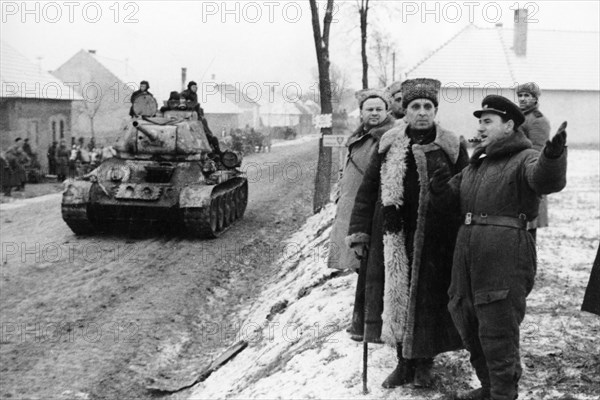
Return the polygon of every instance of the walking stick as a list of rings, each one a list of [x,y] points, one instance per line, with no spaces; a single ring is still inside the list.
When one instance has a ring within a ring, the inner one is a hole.
[[[362,376],[363,388],[363,393],[364,395],[368,394],[367,381],[368,357],[368,343],[366,337],[366,309],[367,305],[366,296],[365,292],[365,297],[363,313],[364,313],[363,320],[363,372]],[[368,251],[369,250],[365,249],[365,254],[361,260],[361,264],[360,268],[365,268],[365,276],[366,272],[368,257]],[[362,290],[366,290],[366,275],[365,277],[365,288]]]

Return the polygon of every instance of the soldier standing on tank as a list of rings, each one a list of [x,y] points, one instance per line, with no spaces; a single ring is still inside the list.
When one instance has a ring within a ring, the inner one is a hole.
[[[180,93],[180,98],[186,100],[187,108],[194,111],[198,114],[198,118],[202,123],[209,142],[214,151],[219,155],[221,154],[219,143],[217,138],[212,132],[209,127],[206,119],[204,116],[204,110],[200,106],[197,93],[198,87],[196,81],[190,81],[187,86],[187,89]]]
[[[136,115],[133,109],[133,105],[136,98],[142,95],[147,94],[152,96],[152,95],[148,90],[150,86],[149,87],[149,82],[143,79],[140,83],[140,87],[138,90],[134,91],[132,95],[130,100],[132,105],[131,105],[130,109],[129,114],[131,117],[135,117]]]

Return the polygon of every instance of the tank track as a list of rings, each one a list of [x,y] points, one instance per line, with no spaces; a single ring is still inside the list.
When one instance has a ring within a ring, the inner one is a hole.
[[[94,225],[88,216],[87,204],[73,204],[65,205],[63,204],[61,208],[63,220],[76,235],[92,234],[96,230]]]
[[[242,218],[246,209],[248,198],[248,184],[247,180],[242,180],[233,185],[224,185],[215,189],[211,196],[211,201],[209,207],[202,208],[198,207],[182,208],[182,218],[185,226],[190,234],[199,238],[215,238],[219,236],[228,229],[237,220]]]

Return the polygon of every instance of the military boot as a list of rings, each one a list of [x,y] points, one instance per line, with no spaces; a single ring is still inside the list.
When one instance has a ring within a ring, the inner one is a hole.
[[[390,375],[386,378],[382,384],[383,387],[387,389],[391,388],[395,388],[411,382],[413,381],[415,373],[415,365],[414,360],[406,359],[402,356],[402,345],[398,342],[397,349],[398,365]]]
[[[415,368],[414,385],[416,387],[427,388],[432,386],[434,378],[432,371],[433,363],[433,358],[423,358],[421,359],[416,359],[415,362],[416,370]]]

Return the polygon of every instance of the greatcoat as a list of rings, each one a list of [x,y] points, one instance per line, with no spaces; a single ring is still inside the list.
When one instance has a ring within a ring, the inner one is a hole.
[[[362,123],[349,138],[347,145],[348,149],[345,166],[339,182],[339,193],[336,200],[337,204],[335,219],[332,228],[330,239],[328,261],[328,267],[343,270],[348,269],[358,271],[361,264],[356,257],[353,250],[347,247],[344,240],[347,235],[351,215],[356,195],[369,161],[373,153],[377,151],[377,146],[382,135],[394,126],[394,119],[389,115],[379,124],[366,131]]]
[[[519,128],[532,143],[532,148],[540,152],[549,139],[551,129],[549,121],[539,110],[538,105],[536,106],[524,111],[525,121]],[[541,195],[538,216],[538,217],[528,223],[528,229],[533,229],[545,227],[549,226],[548,217],[548,204],[546,195]]]
[[[368,256],[365,319],[365,340],[372,341],[381,337],[387,343],[401,343],[403,356],[407,358],[429,358],[443,352],[461,348],[461,341],[447,310],[447,291],[450,280],[451,264],[456,232],[458,228],[458,218],[447,216],[428,207],[429,195],[429,180],[433,172],[445,164],[454,173],[458,173],[468,162],[466,143],[454,134],[436,125],[434,141],[427,144],[413,144],[407,133],[407,126],[398,126],[384,134],[379,145],[379,150],[372,157],[357,195],[346,240],[348,245],[372,242],[370,236],[379,233],[370,223],[377,216],[377,209],[381,207],[383,239],[383,260]]]

